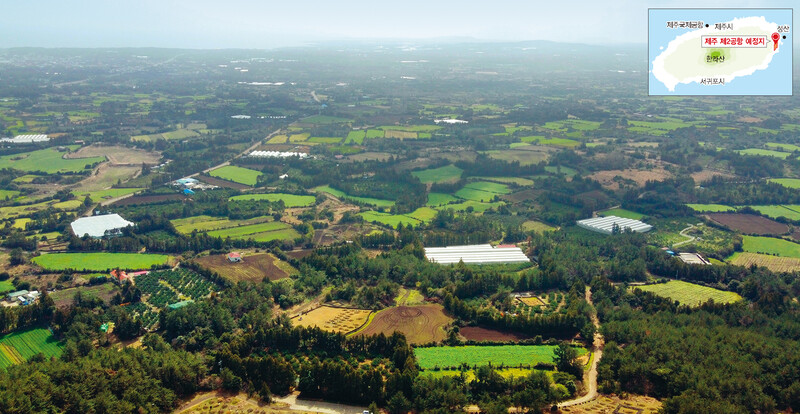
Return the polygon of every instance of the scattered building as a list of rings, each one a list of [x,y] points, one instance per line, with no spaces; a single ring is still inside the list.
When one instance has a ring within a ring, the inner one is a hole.
[[[4,138],[0,139],[0,142],[7,143],[19,144],[30,143],[43,142],[47,142],[51,139],[45,134],[27,134],[25,135],[18,135],[13,138]]]
[[[33,291],[21,290],[15,292],[9,293],[6,298],[7,302],[14,304],[23,305],[28,305],[38,300],[41,295],[39,291]]]
[[[241,262],[242,260],[242,256],[240,253],[236,252],[230,252],[232,253],[228,253],[227,257],[229,261],[233,263],[236,262]]]
[[[168,305],[169,310],[170,309],[178,309],[188,305],[189,304],[194,302],[193,300],[189,299],[190,300],[186,300],[178,302]]]
[[[100,238],[109,236],[113,236],[121,234],[123,228],[134,225],[134,223],[126,220],[117,214],[108,214],[89,217],[83,217],[78,219],[71,223],[71,227],[74,234],[79,237],[87,235],[93,238]]]
[[[708,265],[712,264],[704,258],[698,253],[679,253],[677,257],[682,261],[687,264]]]
[[[234,115],[230,117],[234,119],[251,119],[251,116],[247,115]]]
[[[467,264],[515,263],[522,262],[530,262],[530,259],[524,254],[520,248],[512,245],[506,245],[507,247],[499,247],[495,248],[488,244],[474,245],[425,248],[425,255],[427,259],[433,262],[441,264],[450,264],[462,261]]]
[[[283,180],[289,177],[289,175],[287,174],[283,174],[279,176],[279,179]]]
[[[606,216],[587,219],[577,221],[578,226],[589,230],[605,234],[613,234],[616,227],[620,232],[623,232],[629,229],[630,231],[643,233],[652,230],[652,226],[638,220],[636,220],[614,216]]]
[[[258,158],[285,158],[292,157],[307,158],[308,154],[300,152],[292,152],[270,151],[263,151],[259,150],[257,151],[253,151],[247,156]]]
[[[194,191],[188,188],[185,188],[183,191],[184,195],[194,195],[195,193]]]
[[[469,122],[465,120],[453,119],[436,119],[433,121],[437,124],[441,123],[452,124],[466,124]]]

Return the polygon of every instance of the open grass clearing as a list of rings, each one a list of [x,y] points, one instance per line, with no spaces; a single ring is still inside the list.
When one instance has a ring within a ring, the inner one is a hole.
[[[162,265],[167,263],[171,256],[159,254],[115,253],[99,253],[58,253],[44,254],[33,258],[31,261],[35,264],[47,270],[56,271],[71,269],[79,271],[104,271],[110,269],[119,268],[125,270],[133,270],[148,269],[155,265]]]
[[[749,148],[744,150],[738,150],[737,152],[743,155],[756,156],[767,156],[785,159],[792,154],[791,153],[771,150],[755,148]]]
[[[429,193],[428,196],[426,205],[430,207],[436,207],[445,205],[458,200],[459,199],[451,195],[442,193]]]
[[[214,177],[242,184],[246,185],[255,186],[258,179],[262,174],[261,172],[236,166],[232,166],[228,165],[211,171],[208,174]]]
[[[503,345],[499,346],[454,346],[415,348],[414,352],[421,369],[426,370],[438,368],[457,368],[462,364],[466,364],[472,367],[489,365],[511,367],[532,367],[539,363],[553,363],[557,346],[551,345]],[[576,348],[580,357],[588,352],[585,348]]]
[[[785,257],[747,252],[737,252],[727,259],[730,264],[747,267],[754,265],[765,267],[774,272],[789,272],[800,271],[800,258]]]
[[[718,204],[687,204],[688,207],[697,212],[729,212],[736,211],[736,208],[730,206]]]
[[[79,172],[85,170],[87,165],[93,164],[105,161],[106,157],[95,157],[76,159],[66,159],[62,157],[66,154],[59,151],[55,148],[47,148],[41,150],[4,156],[0,157],[0,168],[13,168],[18,170],[30,172],[39,171],[50,174],[69,172]]]
[[[777,238],[770,237],[750,236],[745,235],[743,238],[743,244],[742,249],[746,252],[748,252],[775,255],[785,257],[800,258],[800,244]]]
[[[636,220],[641,220],[645,215],[634,211],[628,210],[621,208],[614,208],[597,213],[601,216],[614,216]]]
[[[453,182],[458,181],[461,177],[463,170],[451,164],[443,167],[412,172],[412,175],[418,178],[423,183],[434,183]]]
[[[394,205],[394,201],[365,197],[351,196],[342,191],[326,185],[314,188],[313,191],[320,192],[324,192],[332,195],[338,198],[357,202],[378,207],[390,207]]]
[[[235,196],[228,199],[232,201],[251,200],[263,200],[271,202],[275,202],[282,201],[286,207],[307,207],[312,205],[316,202],[316,197],[308,195],[300,195],[281,193],[272,193],[268,194],[248,194]]]
[[[779,184],[786,187],[794,189],[800,189],[800,179],[796,178],[778,178],[774,179],[769,179],[768,182],[775,183]]]

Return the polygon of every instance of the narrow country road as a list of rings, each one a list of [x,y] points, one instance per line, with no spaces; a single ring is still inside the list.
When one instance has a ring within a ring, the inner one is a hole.
[[[695,226],[690,224],[690,225],[682,230],[679,234],[682,236],[687,238],[688,239],[677,243],[675,243],[671,246],[674,248],[685,244],[690,243],[696,240],[696,237],[685,234],[685,232],[695,227]]]
[[[594,353],[591,366],[588,372],[584,373],[584,383],[588,389],[587,394],[581,397],[559,403],[557,407],[565,407],[572,406],[588,402],[596,398],[598,394],[597,389],[597,379],[598,375],[597,368],[599,362],[602,357],[604,345],[604,339],[600,332],[600,323],[595,309],[591,316],[592,323],[595,325],[596,331],[593,342],[592,352]],[[590,287],[586,286],[586,300],[594,309]]]

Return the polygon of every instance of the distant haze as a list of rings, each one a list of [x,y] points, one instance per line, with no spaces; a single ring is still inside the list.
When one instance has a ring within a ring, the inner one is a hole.
[[[137,47],[141,46],[191,48],[269,48],[300,45],[320,41],[375,40],[462,40],[467,39],[499,41],[544,40],[596,44],[647,42],[647,7],[696,7],[696,1],[653,1],[631,0],[607,1],[577,0],[570,1],[504,0],[487,1],[453,0],[414,0],[387,2],[379,0],[295,0],[279,1],[235,0],[223,1],[201,0],[80,0],[74,1],[52,0],[25,1],[9,0],[3,2],[0,18],[0,48],[29,46],[48,47]],[[793,7],[794,1],[714,1],[703,2],[702,7]]]

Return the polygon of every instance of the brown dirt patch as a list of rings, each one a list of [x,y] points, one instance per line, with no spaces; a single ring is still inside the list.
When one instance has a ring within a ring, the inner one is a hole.
[[[239,190],[250,189],[253,187],[245,185],[224,180],[213,177],[207,176],[198,176],[197,179],[208,184],[215,185],[219,187],[237,189]]]
[[[727,178],[731,178],[735,176],[732,174],[717,171],[703,170],[703,171],[692,173],[691,176],[695,183],[699,184],[710,181],[713,177],[718,176]]]
[[[460,329],[460,333],[465,339],[475,341],[518,341],[530,338],[530,336],[519,333],[504,331],[480,327],[465,327]]]
[[[730,263],[741,266],[748,267],[754,264],[758,266],[766,267],[767,268],[774,272],[791,272],[800,270],[800,259],[796,258],[775,256],[755,253],[741,252],[742,253],[737,253]]]
[[[91,286],[81,286],[62,290],[54,292],[50,295],[53,300],[55,305],[59,308],[65,308],[71,306],[73,303],[75,295],[79,292],[85,297],[95,297],[100,299],[109,304],[111,298],[117,293],[121,291],[117,286],[110,282],[107,283]]]
[[[351,155],[344,157],[344,160],[353,162],[358,161],[358,162],[375,160],[382,161],[388,160],[393,154],[382,152],[364,152],[360,153]]]
[[[651,170],[628,169],[624,170],[611,170],[595,172],[588,177],[600,183],[603,187],[611,189],[618,189],[620,185],[613,179],[618,176],[635,181],[639,187],[643,187],[647,181],[662,181],[672,176],[670,173],[662,168],[655,168]]]
[[[787,233],[790,230],[788,225],[774,221],[764,217],[750,214],[732,213],[710,213],[706,215],[712,220],[728,228],[739,231],[746,234],[773,235],[779,235]]]
[[[289,277],[293,269],[288,263],[282,262],[270,253],[260,253],[262,254],[244,255],[242,262],[231,263],[224,254],[207,256],[196,259],[199,264],[204,267],[235,283],[239,281],[247,281],[256,283],[261,282],[265,276],[271,280],[276,280]]]
[[[445,314],[441,305],[432,304],[420,306],[399,306],[386,309],[377,313],[370,324],[358,334],[361,335],[375,335],[381,333],[385,335],[390,335],[396,331],[403,333],[410,344],[422,344],[441,341],[446,339],[445,327],[454,320]]]
[[[287,256],[297,259],[301,259],[313,253],[313,250],[309,249],[307,250],[296,250],[284,252]]]
[[[175,414],[189,414],[200,413],[207,414],[240,413],[263,414],[303,414],[307,411],[297,411],[291,410],[286,403],[265,404],[253,398],[249,398],[245,393],[235,394],[229,393],[222,391],[210,391],[212,392],[198,393],[192,399],[187,401],[174,411]]]
[[[99,156],[106,156],[111,164],[120,165],[141,165],[142,163],[151,164],[158,164],[161,157],[160,153],[119,146],[103,146],[95,144],[80,148],[78,151],[66,155],[66,158],[87,158]]]
[[[525,201],[534,201],[542,194],[543,190],[527,189],[510,194],[501,196],[501,199],[513,203],[517,203]]]
[[[580,414],[614,413],[617,414],[654,414],[660,411],[662,403],[655,398],[630,394],[627,398],[623,399],[615,395],[601,395],[597,398],[587,403],[566,407],[559,408],[561,413]]]
[[[120,206],[142,204],[160,203],[161,202],[182,200],[186,198],[183,195],[175,193],[177,194],[164,194],[158,195],[138,196],[134,196],[123,199],[112,204],[115,206]]]
[[[740,122],[751,123],[758,123],[763,122],[763,119],[755,117],[741,117],[736,120]]]
[[[299,315],[291,320],[294,326],[298,326],[309,327],[316,326],[323,330],[340,333],[347,333],[355,331],[365,324],[368,320],[369,315],[374,311],[366,309],[359,309],[345,308],[326,306],[322,306],[308,312]]]

